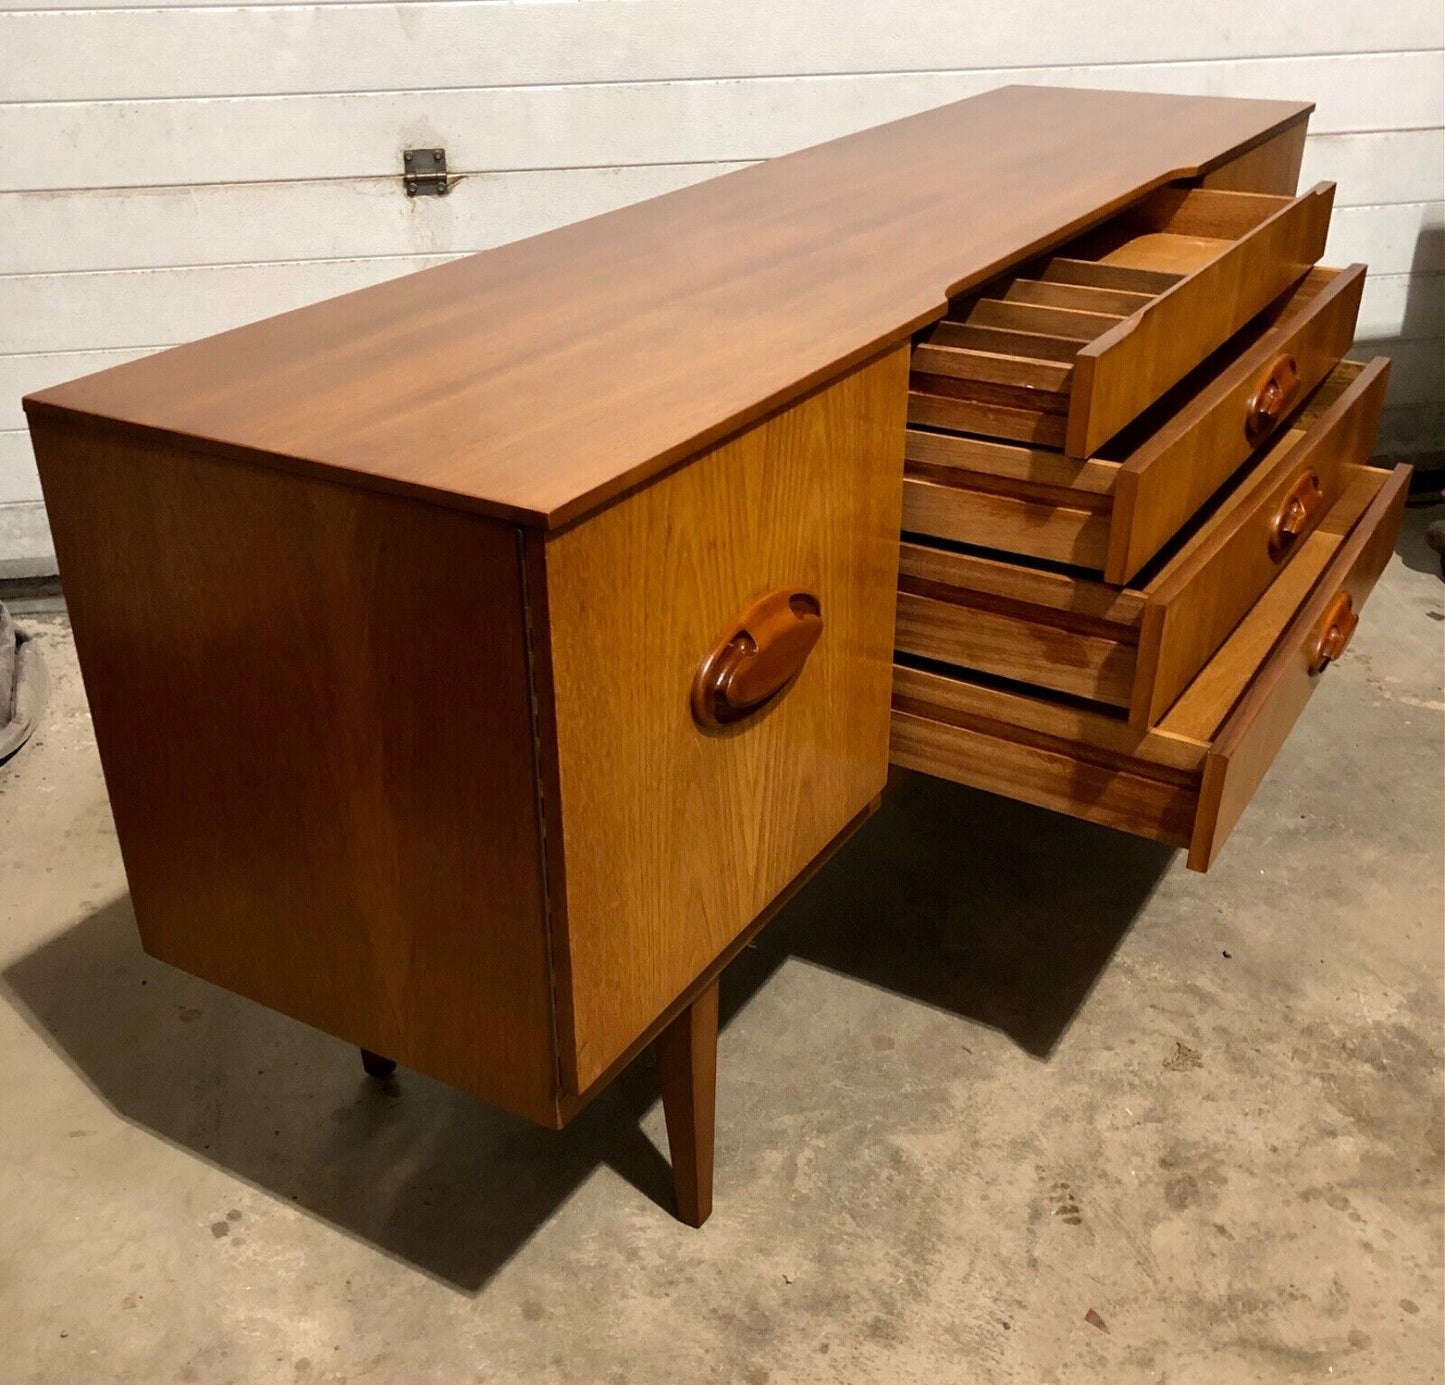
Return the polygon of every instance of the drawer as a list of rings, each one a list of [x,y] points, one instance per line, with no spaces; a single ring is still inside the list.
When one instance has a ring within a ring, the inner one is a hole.
[[[1309,534],[1340,496],[1351,467],[1369,461],[1389,373],[1388,359],[1364,365],[1346,361],[1335,367],[1222,503],[1131,586],[1120,589],[1074,572],[1002,561],[986,554],[906,541],[902,547],[896,645],[899,651],[1120,708],[1140,730],[1156,724],[1266,589],[1288,568]]]
[[[1302,544],[1296,557],[1253,607],[1157,726],[1140,732],[1121,718],[1070,701],[1030,695],[915,661],[895,666],[892,762],[1184,848],[1193,869],[1210,867],[1327,668],[1344,650],[1365,600],[1393,550],[1411,471],[1350,467],[1344,494]]]
[[[1285,423],[1290,412],[1340,359],[1352,340],[1366,272],[1362,264],[1342,269],[1314,268],[1090,460],[1071,458],[1056,446],[989,439],[940,430],[989,427],[989,420],[972,415],[973,402],[923,390],[952,389],[970,351],[952,342],[980,339],[972,330],[947,321],[932,328],[913,347],[904,530],[1090,569],[1117,586],[1131,580],[1243,463]],[[999,291],[1018,292],[1022,280]]]
[[[920,367],[911,414],[918,422],[1057,447],[1074,458],[1088,458],[1310,270],[1324,250],[1335,186],[1325,182],[1298,198],[1173,186],[1156,192],[1026,270],[954,303],[927,343],[949,349],[950,370],[936,373],[931,356]]]

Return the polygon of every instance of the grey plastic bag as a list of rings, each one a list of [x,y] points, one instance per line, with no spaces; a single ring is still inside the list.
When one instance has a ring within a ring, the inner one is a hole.
[[[6,608],[0,604],[0,763],[4,762],[24,744],[39,723],[48,691],[48,679],[40,651],[33,637],[18,628]]]

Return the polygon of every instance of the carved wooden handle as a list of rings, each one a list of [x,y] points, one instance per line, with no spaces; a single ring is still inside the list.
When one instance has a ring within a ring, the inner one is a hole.
[[[1353,607],[1352,596],[1346,591],[1340,591],[1332,600],[1315,631],[1309,668],[1312,675],[1321,673],[1330,663],[1339,658],[1347,646],[1359,622],[1359,618]]]
[[[707,729],[732,724],[761,709],[781,692],[800,671],[824,629],[819,598],[808,592],[785,588],[770,593],[747,608],[699,666],[692,685],[691,702],[694,718]]]
[[[1269,547],[1271,555],[1277,559],[1283,556],[1297,539],[1310,528],[1323,503],[1324,498],[1319,475],[1308,468],[1296,480],[1284,496],[1270,526]]]
[[[1262,375],[1250,399],[1245,428],[1247,439],[1252,443],[1259,443],[1275,428],[1285,415],[1299,389],[1300,381],[1296,359],[1291,354],[1284,352],[1277,355]]]

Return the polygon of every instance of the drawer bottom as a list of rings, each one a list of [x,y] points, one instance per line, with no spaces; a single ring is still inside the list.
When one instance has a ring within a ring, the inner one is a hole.
[[[1343,494],[1278,580],[1269,588],[1158,725],[1144,733],[1130,728],[1124,717],[974,679],[941,664],[895,663],[890,759],[893,763],[1188,849],[1188,866],[1202,871],[1211,866],[1327,668],[1344,650],[1364,602],[1393,551],[1411,471],[1352,467]]]

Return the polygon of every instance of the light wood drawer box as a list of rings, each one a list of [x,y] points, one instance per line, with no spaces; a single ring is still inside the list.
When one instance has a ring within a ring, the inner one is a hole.
[[[892,760],[897,764],[1189,849],[1188,865],[1202,871],[1212,864],[1331,660],[1343,651],[1361,607],[1392,552],[1409,482],[1409,467],[1388,471],[1351,466],[1345,491],[1276,583],[1272,584],[1158,725],[1141,733],[1121,718],[1063,700],[1028,696],[935,666],[899,665],[895,668]]]
[[[973,389],[952,372],[979,368],[965,363],[981,354],[951,343],[984,340],[977,329],[944,322],[926,332],[914,346],[903,529],[1092,570],[1114,585],[1130,581],[1272,433],[1344,354],[1353,337],[1365,275],[1363,264],[1341,270],[1317,268],[1291,288],[1092,459],[1073,459],[1058,448],[936,431],[946,427],[989,429],[999,417],[975,417],[968,402],[961,413],[953,396],[920,394],[919,387]],[[999,292],[1014,294],[1025,281],[1015,281]],[[1005,374],[1016,364],[998,356]]]
[[[1132,726],[1154,726],[1268,586],[1285,571],[1308,535],[1341,494],[1349,466],[1370,460],[1390,364],[1381,358],[1367,365],[1342,361],[1220,505],[1137,585],[1121,589],[1065,570],[1008,562],[980,553],[909,542],[902,546],[896,647],[899,651],[1124,709]]]
[[[929,339],[958,350],[950,375],[916,380],[910,414],[914,421],[1062,448],[1069,457],[1088,458],[1308,271],[1324,251],[1335,185],[1325,183],[1296,198],[1198,188],[1162,188],[1012,279],[952,305],[944,326]]]

